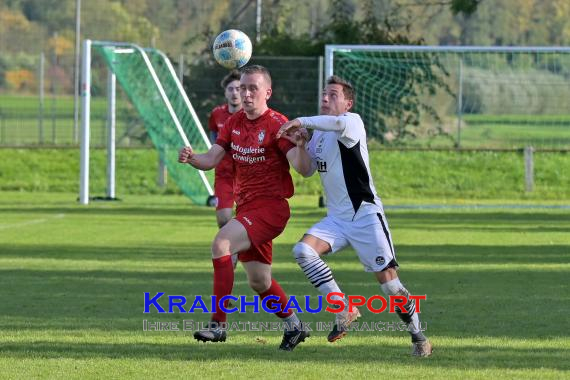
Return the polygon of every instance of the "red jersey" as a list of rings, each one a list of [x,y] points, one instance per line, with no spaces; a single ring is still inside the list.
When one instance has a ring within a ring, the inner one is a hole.
[[[264,114],[254,120],[249,120],[243,110],[238,112],[228,119],[216,142],[231,154],[235,170],[235,185],[234,190],[236,198],[236,204],[239,206],[249,202],[264,199],[280,199],[289,198],[293,195],[294,189],[286,153],[296,145],[283,138],[276,139],[276,134],[281,126],[287,121],[287,117],[269,108]]]
[[[213,131],[219,135],[224,126],[227,119],[233,115],[229,112],[227,103],[218,106],[213,109],[209,118],[208,124],[209,130]],[[233,164],[230,153],[227,153],[220,163],[216,166],[215,171],[216,177],[233,177]]]

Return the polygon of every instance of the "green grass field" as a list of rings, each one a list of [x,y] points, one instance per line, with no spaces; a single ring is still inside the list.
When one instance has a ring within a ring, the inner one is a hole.
[[[281,378],[364,378],[369,376],[424,378],[532,378],[551,379],[570,378],[570,342],[567,323],[570,306],[570,210],[451,209],[423,210],[386,209],[402,270],[400,276],[414,294],[428,294],[420,315],[435,346],[432,358],[418,359],[409,356],[409,339],[404,332],[354,332],[335,344],[326,343],[326,331],[316,333],[292,353],[277,351],[281,332],[231,332],[226,343],[206,344],[193,341],[191,332],[160,332],[142,331],[143,320],[156,321],[208,320],[206,314],[143,314],[143,292],[187,296],[211,294],[211,267],[209,245],[216,232],[213,210],[190,205],[186,198],[172,195],[130,196],[121,202],[91,204],[87,207],[75,204],[76,193],[27,193],[3,191],[0,195],[0,370],[3,378]],[[317,295],[296,265],[289,250],[306,229],[324,214],[314,206],[314,197],[299,197],[292,199],[292,217],[286,231],[274,243],[274,275],[290,295]],[[345,293],[369,296],[380,292],[371,275],[365,274],[353,252],[347,251],[327,259]],[[248,313],[229,316],[232,321],[276,321],[274,315]],[[242,267],[237,270],[234,294],[251,295]],[[393,315],[365,312],[361,321],[397,321]],[[303,321],[332,321],[331,314],[302,314]],[[387,206],[396,205],[386,198]]]

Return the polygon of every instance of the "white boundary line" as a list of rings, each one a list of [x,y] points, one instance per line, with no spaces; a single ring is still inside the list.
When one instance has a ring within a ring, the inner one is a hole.
[[[66,214],[57,214],[53,216],[48,218],[36,219],[24,222],[17,223],[13,224],[0,225],[0,230],[4,230],[14,228],[24,227],[37,224],[48,222],[54,219],[59,219],[63,218]]]

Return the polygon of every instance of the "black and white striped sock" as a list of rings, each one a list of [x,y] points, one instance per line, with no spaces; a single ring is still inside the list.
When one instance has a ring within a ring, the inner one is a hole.
[[[424,341],[427,339],[422,333],[418,314],[416,312],[415,301],[408,298],[410,294],[408,291],[400,281],[398,277],[381,285],[381,289],[387,296],[394,295],[404,296],[408,301],[404,308],[407,310],[403,311],[398,307],[396,307],[396,312],[402,321],[405,322],[408,327],[413,342]]]
[[[332,292],[342,293],[337,284],[329,267],[319,256],[317,252],[309,245],[300,241],[294,246],[293,251],[296,261],[311,283],[325,296]],[[343,298],[339,296],[331,296],[332,299],[339,300],[343,300]]]

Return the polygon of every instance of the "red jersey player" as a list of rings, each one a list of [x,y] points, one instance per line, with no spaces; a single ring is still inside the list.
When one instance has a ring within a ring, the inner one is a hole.
[[[245,269],[250,287],[259,294],[261,299],[272,297],[268,304],[279,311],[275,314],[281,318],[287,327],[280,348],[289,351],[310,335],[302,327],[296,314],[289,310],[284,312],[288,298],[271,273],[272,251],[272,240],[284,230],[290,215],[287,199],[293,195],[294,189],[289,170],[289,163],[302,175],[308,175],[311,170],[310,158],[304,147],[306,141],[298,134],[280,139],[275,138],[279,128],[287,120],[284,116],[268,107],[267,102],[272,93],[270,74],[266,68],[255,65],[243,68],[240,83],[240,93],[243,109],[229,118],[215,144],[204,154],[196,154],[188,147],[181,149],[178,162],[188,163],[200,170],[210,170],[222,160],[226,151],[231,153],[235,171],[236,216],[220,229],[213,241],[212,250],[214,273],[214,294],[218,301],[232,293],[234,277],[231,255],[237,254]],[[197,340],[219,342],[226,340],[226,330],[222,328],[222,323],[226,322],[225,303],[218,306],[207,329],[196,331],[194,336]]]
[[[214,193],[217,199],[216,212],[217,223],[220,228],[228,222],[232,217],[232,211],[234,203],[234,196],[233,187],[234,177],[233,162],[230,154],[228,152],[215,169],[215,174]],[[227,103],[218,106],[213,109],[209,118],[208,125],[210,130],[211,140],[213,144],[222,130],[227,119],[242,108],[241,98],[239,96],[240,72],[236,70],[232,70],[229,74],[225,76],[221,82],[221,86],[224,90],[224,95]]]

